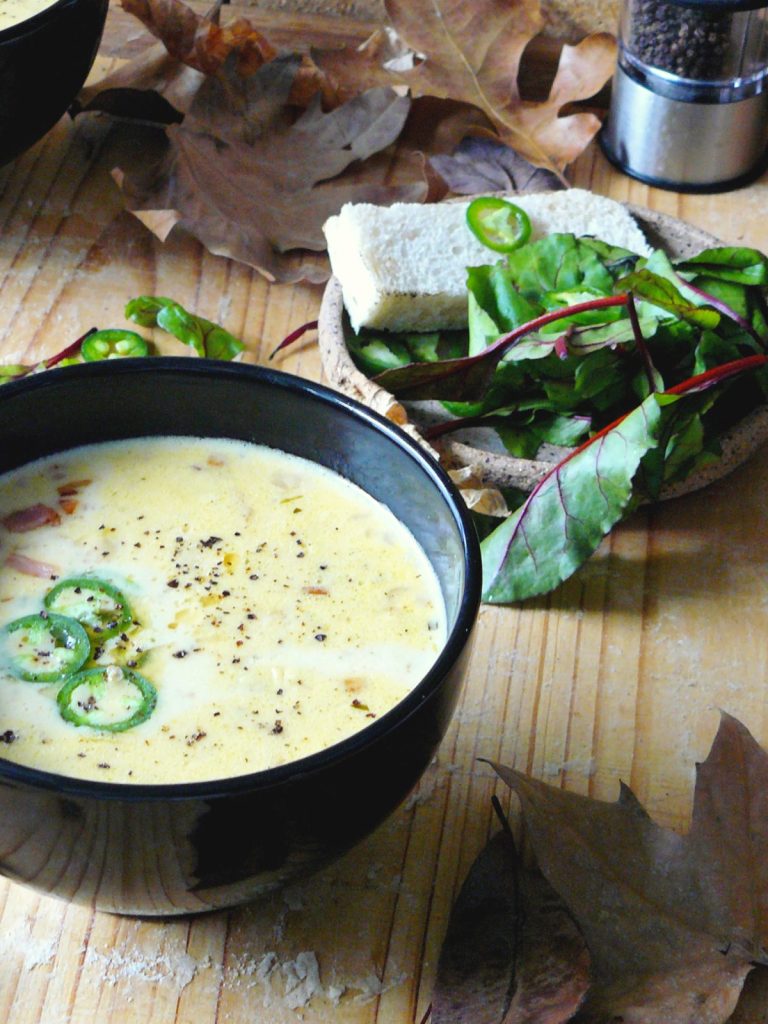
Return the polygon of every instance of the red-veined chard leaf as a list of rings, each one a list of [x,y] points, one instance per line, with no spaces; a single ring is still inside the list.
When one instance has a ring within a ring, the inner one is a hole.
[[[537,301],[541,293],[585,289],[604,295],[613,292],[614,279],[593,248],[572,234],[554,233],[520,248],[507,256],[506,268],[514,284],[524,297]]]
[[[663,463],[671,435],[670,422],[680,410],[676,403],[683,397],[701,395],[715,386],[768,363],[768,356],[754,355],[716,367],[682,382],[662,394],[652,393],[637,408],[604,429],[567,456],[543,478],[520,507],[481,543],[484,585],[483,600],[489,603],[507,603],[546,593],[573,574],[595,550],[603,538],[630,507],[635,496],[634,478],[648,453],[657,452],[660,456],[646,467],[658,487],[663,476]],[[680,428],[686,445],[690,445],[691,418],[685,414]]]
[[[631,273],[619,281],[619,286],[635,296],[690,322],[704,329],[713,329],[720,323],[720,314],[712,309],[708,309],[687,300],[670,280],[646,268]]]
[[[481,545],[484,583],[483,601],[490,603],[508,603],[548,592],[573,574],[597,548],[603,538],[624,514],[633,496],[633,481],[643,456],[659,443],[664,408],[676,400],[653,394],[615,426],[601,433],[563,461],[540,482],[522,506],[500,525]]]
[[[413,363],[378,374],[374,379],[376,383],[398,397],[413,399],[440,399],[459,402],[479,400],[484,396],[498,365],[506,353],[524,337],[557,320],[562,320],[589,309],[625,305],[628,296],[621,294],[594,299],[587,303],[543,314],[503,336],[476,355],[427,363]]]
[[[680,273],[691,272],[747,285],[768,285],[768,259],[758,250],[745,247],[717,247],[704,250],[696,255],[685,260],[676,263],[676,268]]]

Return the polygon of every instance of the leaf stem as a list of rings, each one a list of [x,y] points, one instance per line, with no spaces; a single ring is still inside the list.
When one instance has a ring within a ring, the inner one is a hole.
[[[679,395],[701,391],[747,371],[758,368],[768,362],[768,355],[755,354],[751,356],[741,358],[712,368],[667,389],[663,394],[674,395]]]
[[[421,432],[426,441],[437,439],[449,433],[478,426],[493,426],[496,420],[502,421],[502,416],[496,416],[492,413],[482,413],[472,416],[459,417],[433,424]]]
[[[747,320],[724,301],[687,281],[677,272],[676,276],[684,288],[689,290],[697,295],[722,314],[733,320],[755,340],[762,350],[766,349],[765,341]]]
[[[48,359],[43,364],[46,369],[52,368],[63,360],[79,353],[83,341],[98,330],[93,326],[81,336],[64,349]]]
[[[315,330],[318,326],[318,320],[306,322],[306,323],[297,328],[284,338],[271,353],[268,358],[272,360],[277,353],[290,345],[310,330]]]
[[[626,292],[615,295],[601,297],[548,312],[533,319],[502,336],[481,352],[473,356],[443,360],[433,363],[412,363],[393,369],[386,370],[374,376],[373,381],[399,397],[403,397],[410,391],[418,389],[437,380],[442,381],[458,375],[464,378],[472,367],[485,364],[490,368],[495,367],[508,350],[528,335],[549,324],[588,311],[625,305],[629,296]],[[397,377],[410,370],[416,365],[424,376],[413,384],[406,383],[397,390]],[[409,397],[415,398],[435,396],[414,394]],[[394,379],[394,386],[390,383]]]
[[[6,381],[13,381],[21,379],[40,369],[49,369],[66,359],[79,353],[81,346],[85,339],[97,331],[96,327],[92,327],[76,340],[57,353],[45,360],[37,364],[24,366],[22,372],[6,378]]]
[[[690,394],[706,390],[733,377],[768,363],[768,355],[754,355],[726,363],[689,378],[660,393],[666,395],[680,395]],[[573,458],[622,423],[633,410],[629,410],[604,427],[577,447],[570,451],[541,478],[530,493],[524,504],[527,505],[546,480]]]
[[[650,392],[656,391],[655,368],[653,364],[649,350],[642,333],[633,294],[627,294],[626,306],[634,337],[637,348],[641,355]]]

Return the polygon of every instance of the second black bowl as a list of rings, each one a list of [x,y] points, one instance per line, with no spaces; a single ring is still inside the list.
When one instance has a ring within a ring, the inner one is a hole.
[[[58,0],[54,4],[30,18],[0,32],[0,165],[9,162],[41,138],[67,110],[82,86],[92,66],[101,37],[109,0]]]

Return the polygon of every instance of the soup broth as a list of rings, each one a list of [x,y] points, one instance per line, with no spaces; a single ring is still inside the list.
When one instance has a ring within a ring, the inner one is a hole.
[[[52,6],[57,0],[0,0],[0,31],[20,24]]]
[[[330,746],[365,727],[402,700],[427,672],[446,640],[446,620],[438,581],[424,552],[391,512],[356,486],[315,463],[246,442],[174,437],[111,442],[76,449],[0,475],[0,755],[19,763],[70,776],[126,783],[188,782],[235,776],[278,766]],[[91,651],[82,662],[74,627],[52,638],[59,616],[84,628]]]

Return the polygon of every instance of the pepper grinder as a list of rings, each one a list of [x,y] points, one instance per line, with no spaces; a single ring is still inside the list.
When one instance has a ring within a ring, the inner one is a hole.
[[[600,139],[604,152],[613,163],[628,174],[650,184],[679,191],[724,191],[750,180],[765,168],[768,137],[768,31],[766,8],[754,0],[664,0],[624,0],[619,30],[619,52],[609,115]]]

